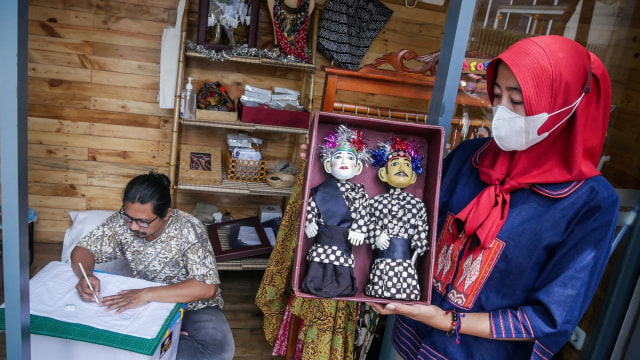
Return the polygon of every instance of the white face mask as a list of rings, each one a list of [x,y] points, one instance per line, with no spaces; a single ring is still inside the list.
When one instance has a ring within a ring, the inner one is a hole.
[[[493,106],[492,134],[496,143],[503,151],[520,151],[525,150],[545,139],[548,135],[568,119],[574,112],[584,95],[584,92],[577,101],[572,104],[551,114],[543,113],[531,116],[526,116],[520,115],[501,105]],[[545,133],[538,135],[538,130],[547,120],[550,116],[570,108],[574,107],[569,114],[552,129]]]

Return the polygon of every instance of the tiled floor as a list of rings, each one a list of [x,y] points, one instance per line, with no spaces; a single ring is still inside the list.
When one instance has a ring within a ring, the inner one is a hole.
[[[236,347],[235,360],[243,360],[282,359],[282,357],[271,357],[272,347],[266,342],[262,328],[263,321],[261,312],[254,303],[255,294],[259,286],[264,271],[222,271],[220,275],[223,286],[223,295],[225,302],[225,314],[233,331]],[[36,243],[35,248],[35,254],[33,263],[30,268],[31,277],[48,263],[60,259],[61,244],[44,244]],[[3,332],[0,338],[0,360],[6,360],[6,339]],[[4,286],[0,295],[0,300],[4,301]],[[4,284],[3,275],[0,279],[0,284]],[[0,266],[0,273],[3,274],[3,268]]]

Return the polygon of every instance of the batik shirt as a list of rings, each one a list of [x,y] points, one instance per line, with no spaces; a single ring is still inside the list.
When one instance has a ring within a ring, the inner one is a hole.
[[[367,215],[367,206],[368,196],[364,187],[362,184],[354,184],[348,181],[343,182],[336,181],[339,190],[351,213],[353,221],[350,227],[351,231],[359,231],[366,235],[366,226],[365,219]],[[354,263],[353,255],[346,256],[337,246],[328,247],[323,245],[314,244],[310,250],[307,257],[308,261],[313,261],[353,267]],[[308,201],[306,223],[307,225],[315,221],[317,222],[318,226],[326,224],[323,220],[313,196],[310,196]]]
[[[81,239],[77,245],[88,249],[94,256],[96,263],[104,263],[123,256],[127,261],[134,277],[163,284],[174,284],[193,278],[206,284],[221,284],[212,247],[205,229],[201,222],[191,215],[173,208],[169,221],[159,237],[151,241],[135,236],[118,213],[113,214],[102,224]],[[219,287],[216,295],[211,299],[195,301],[188,304],[185,310],[193,310],[211,306],[224,306]]]

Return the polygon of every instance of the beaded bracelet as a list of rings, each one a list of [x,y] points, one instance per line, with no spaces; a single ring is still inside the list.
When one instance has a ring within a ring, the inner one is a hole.
[[[455,334],[456,339],[456,343],[459,344],[460,342],[460,338],[461,318],[466,316],[464,315],[466,314],[460,314],[454,309],[450,309],[452,310],[445,311],[445,315],[452,314],[452,317],[451,330],[447,331],[447,335],[450,336]]]

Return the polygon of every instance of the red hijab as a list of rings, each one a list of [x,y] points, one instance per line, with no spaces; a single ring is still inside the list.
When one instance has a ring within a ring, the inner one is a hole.
[[[509,210],[510,192],[535,184],[549,184],[583,180],[599,174],[597,168],[604,142],[609,119],[611,100],[611,84],[608,74],[601,61],[577,42],[564,37],[551,35],[524,39],[512,45],[487,66],[487,87],[489,98],[493,103],[493,88],[499,63],[504,62],[513,72],[520,86],[523,96],[526,115],[530,116],[545,112],[550,114],[572,104],[588,89],[575,111],[563,124],[549,134],[547,138],[526,150],[505,152],[492,140],[479,158],[479,176],[488,186],[471,201],[456,217],[464,222],[466,236],[476,234],[485,248],[490,245],[504,224]],[[551,116],[538,132],[544,133],[558,124],[570,113],[571,108]]]

